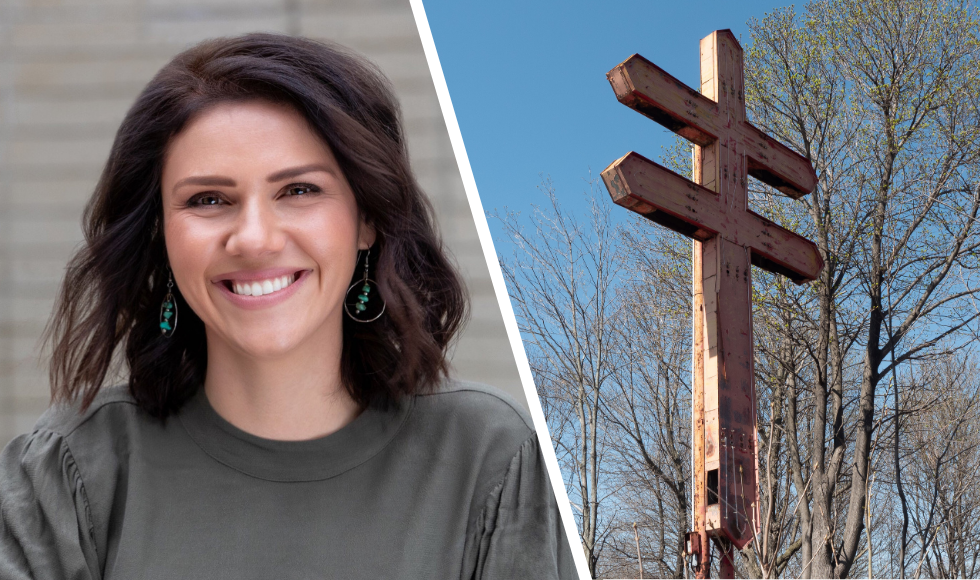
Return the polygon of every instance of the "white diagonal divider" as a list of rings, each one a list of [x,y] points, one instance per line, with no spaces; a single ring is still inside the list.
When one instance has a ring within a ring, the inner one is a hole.
[[[565,530],[571,544],[571,552],[581,578],[590,579],[584,552],[578,545],[579,535],[547,425],[533,381],[533,377],[499,263],[475,180],[433,38],[425,12],[422,0],[410,0],[431,75],[442,111],[474,221],[520,376],[545,463],[547,467]]]

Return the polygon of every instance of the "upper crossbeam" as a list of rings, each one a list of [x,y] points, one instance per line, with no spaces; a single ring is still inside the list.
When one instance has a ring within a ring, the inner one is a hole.
[[[771,138],[744,119],[744,111],[736,112],[688,87],[659,67],[638,54],[634,54],[606,75],[619,101],[698,145],[708,146],[724,135],[733,134],[748,158],[747,173],[793,198],[797,199],[813,191],[817,183],[817,177],[809,161],[787,147]],[[733,100],[741,102],[740,95],[732,95]]]

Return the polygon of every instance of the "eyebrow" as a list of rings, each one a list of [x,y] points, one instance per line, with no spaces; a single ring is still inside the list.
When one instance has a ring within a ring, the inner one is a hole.
[[[192,176],[180,180],[173,186],[172,190],[175,191],[182,187],[187,185],[210,186],[224,186],[235,187],[236,182],[230,178],[218,176]]]
[[[208,186],[222,186],[233,187],[237,185],[233,179],[221,176],[191,176],[180,180],[173,186],[172,190],[175,191],[180,188],[187,185]],[[334,173],[328,167],[318,164],[311,164],[307,165],[284,169],[269,175],[266,182],[273,183],[311,172],[320,171],[328,173]]]
[[[310,164],[308,165],[285,169],[272,174],[267,177],[267,182],[272,183],[298,176],[304,174],[317,171],[334,174],[327,166],[316,164]]]

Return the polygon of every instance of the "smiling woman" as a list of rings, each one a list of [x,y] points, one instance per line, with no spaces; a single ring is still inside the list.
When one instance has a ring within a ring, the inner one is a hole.
[[[175,281],[190,309],[202,320],[207,333],[208,363],[204,384],[213,407],[233,423],[250,432],[277,439],[305,439],[332,432],[355,417],[365,396],[347,391],[339,371],[343,344],[344,302],[360,251],[366,260],[377,234],[359,210],[355,196],[330,148],[292,106],[261,100],[218,103],[195,118],[169,143],[162,172],[164,238]]]
[[[335,46],[284,36],[255,34],[206,42],[174,58],[147,86],[124,120],[85,216],[86,244],[71,262],[48,334],[53,347],[51,378],[56,400],[32,433],[18,437],[0,455],[0,578],[269,578],[273,577],[574,578],[571,555],[530,421],[518,405],[491,388],[449,380],[446,352],[465,316],[465,294],[435,232],[427,201],[412,175],[394,101],[383,78],[371,65]],[[128,385],[103,386],[119,347],[129,372]]]

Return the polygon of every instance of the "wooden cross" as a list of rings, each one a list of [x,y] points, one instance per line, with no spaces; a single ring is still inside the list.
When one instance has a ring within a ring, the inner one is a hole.
[[[709,556],[708,536],[728,541],[740,550],[757,534],[759,517],[758,477],[750,264],[787,276],[798,284],[816,278],[824,263],[814,243],[752,212],[748,207],[747,178],[749,174],[797,200],[813,190],[818,180],[809,161],[752,126],[745,118],[742,49],[730,30],[718,30],[701,40],[701,93],[688,87],[639,55],[634,55],[606,74],[619,101],[695,143],[693,182],[631,151],[602,171],[602,177],[614,202],[695,240],[693,256],[694,307],[693,420],[695,537],[689,538],[698,557],[699,575],[707,574]]]

